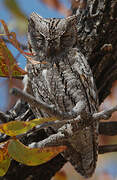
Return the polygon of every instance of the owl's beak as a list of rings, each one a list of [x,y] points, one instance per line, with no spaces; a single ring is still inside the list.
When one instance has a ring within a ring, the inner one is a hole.
[[[48,40],[48,42],[46,44],[46,49],[45,47],[46,54],[48,57],[53,56],[54,56],[59,53],[60,49],[57,45],[58,44],[52,41],[53,40]]]
[[[50,46],[48,46],[46,50],[47,57],[54,56],[59,53],[60,49],[56,47]]]

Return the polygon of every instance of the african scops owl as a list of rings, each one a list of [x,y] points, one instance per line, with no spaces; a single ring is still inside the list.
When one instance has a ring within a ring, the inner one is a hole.
[[[87,61],[84,56],[79,50],[77,46],[78,37],[77,26],[77,16],[71,16],[63,19],[55,18],[43,18],[36,13],[32,13],[29,20],[28,32],[28,36],[29,48],[33,55],[33,59],[35,63],[27,62],[27,69],[28,73],[27,77],[27,84],[25,88],[26,91],[31,94],[37,99],[41,99],[43,101],[48,104],[55,104],[57,111],[68,112],[72,110],[72,109],[76,111],[78,116],[82,116],[86,120],[90,121],[90,114],[97,112],[98,102],[95,85],[92,73]],[[90,177],[93,173],[96,166],[98,146],[98,122],[95,122],[90,126],[82,129],[78,131],[73,132],[73,136],[65,140],[68,148],[61,154],[73,165],[77,172],[86,177]],[[37,107],[31,107],[36,117],[36,118],[43,117],[49,117],[50,115],[45,112]],[[55,129],[56,133],[59,129]]]

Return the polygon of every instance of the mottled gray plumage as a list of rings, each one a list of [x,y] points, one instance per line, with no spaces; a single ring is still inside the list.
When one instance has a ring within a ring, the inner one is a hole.
[[[27,66],[28,76],[26,85],[25,90],[36,98],[41,100],[48,104],[54,104],[58,111],[66,112],[73,111],[78,113],[76,119],[80,116],[83,120],[90,121],[91,115],[95,112],[97,112],[98,100],[94,81],[92,73],[90,68],[85,57],[81,53],[76,46],[78,36],[76,26],[77,16],[72,16],[64,19],[50,18],[45,19],[41,17],[36,13],[32,13],[29,20],[28,35],[29,49],[34,55],[33,59],[37,62],[35,64],[28,61]],[[90,177],[93,173],[96,166],[98,146],[98,122],[94,122],[93,124],[80,130],[77,130],[77,124],[71,125],[73,124],[65,124],[64,126],[68,131],[71,136],[67,138],[64,142],[68,147],[66,151],[61,154],[74,166],[74,167],[80,174],[86,177]],[[36,117],[46,117],[51,116],[42,110],[37,107],[31,107]],[[55,131],[57,132],[61,131],[61,129],[56,127]]]

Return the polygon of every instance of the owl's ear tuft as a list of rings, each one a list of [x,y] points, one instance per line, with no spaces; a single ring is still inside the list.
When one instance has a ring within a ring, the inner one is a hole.
[[[34,22],[43,21],[43,17],[42,17],[38,14],[34,12],[30,15],[30,20],[31,18]]]
[[[34,29],[32,30],[37,29],[38,25],[42,25],[41,24],[43,20],[43,18],[39,15],[36,13],[34,12],[30,15],[28,27],[28,31],[30,31],[31,28],[31,30]]]

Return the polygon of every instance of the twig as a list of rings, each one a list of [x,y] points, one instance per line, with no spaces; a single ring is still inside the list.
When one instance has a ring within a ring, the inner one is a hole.
[[[66,136],[60,132],[56,133],[58,134],[54,134],[43,140],[39,142],[34,142],[30,144],[29,145],[30,148],[41,148],[48,147],[57,146],[66,145],[64,143],[66,139]]]
[[[5,113],[0,111],[0,120],[4,123],[8,122],[10,118],[9,115],[8,115]]]
[[[113,145],[109,145],[99,146],[99,154],[102,154],[112,152],[117,152],[117,144]]]
[[[26,50],[28,50],[28,47],[25,45],[20,43],[20,45],[21,49]],[[1,38],[7,43],[11,44],[11,42],[7,39],[3,37]]]
[[[104,135],[112,136],[117,135],[117,122],[115,121],[111,121],[113,122],[100,122],[99,127],[99,134]]]
[[[101,120],[102,119],[106,120],[110,118],[113,112],[117,111],[117,105],[113,107],[107,110],[106,110],[93,114],[93,118],[96,120]]]

